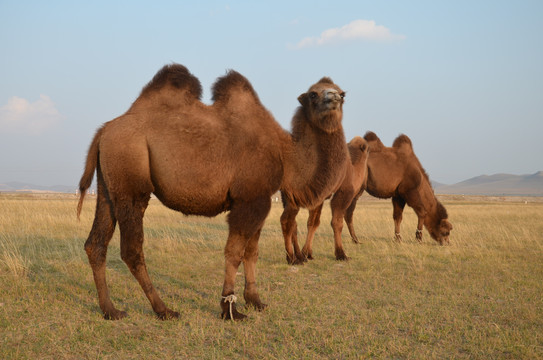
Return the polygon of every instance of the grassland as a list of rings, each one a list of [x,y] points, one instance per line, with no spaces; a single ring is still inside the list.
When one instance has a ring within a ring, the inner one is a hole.
[[[129,317],[120,321],[106,321],[102,319],[90,268],[82,247],[93,220],[94,202],[87,198],[80,223],[75,219],[76,198],[47,198],[0,195],[0,359],[164,359],[168,358],[321,359],[381,358],[388,359],[543,359],[543,203],[505,202],[452,198],[444,201],[454,226],[450,246],[438,247],[425,231],[422,245],[414,240],[416,219],[411,209],[406,210],[403,229],[404,243],[392,242],[393,228],[390,203],[363,198],[355,215],[355,222],[362,245],[353,245],[345,232],[343,238],[350,262],[334,261],[329,206],[325,207],[314,245],[315,260],[303,266],[293,267],[286,264],[279,221],[282,206],[274,204],[260,240],[260,257],[257,268],[261,298],[271,306],[263,313],[241,308],[250,318],[241,324],[219,320],[219,300],[224,270],[223,249],[227,233],[225,214],[215,218],[187,217],[164,208],[157,200],[152,200],[145,216],[145,251],[150,275],[166,303],[182,315],[175,321],[157,321],[141,289],[120,258],[118,233],[113,237],[108,256],[108,280],[113,301],[120,308],[129,311]],[[301,237],[305,236],[306,211],[302,211],[298,221]],[[241,267],[236,292],[242,294],[243,272]]]

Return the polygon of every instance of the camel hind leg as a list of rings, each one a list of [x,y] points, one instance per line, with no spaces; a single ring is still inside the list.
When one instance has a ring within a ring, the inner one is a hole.
[[[113,206],[107,192],[100,169],[98,167],[97,174],[97,196],[95,216],[92,228],[84,247],[88,257],[98,295],[99,305],[106,319],[118,320],[127,316],[126,312],[116,309],[111,301],[106,280],[106,262],[107,248],[115,230],[116,220],[114,215]]]
[[[159,318],[163,320],[179,317],[179,313],[171,310],[164,304],[153,285],[151,281],[146,267],[143,249],[144,234],[143,233],[143,216],[149,201],[150,193],[143,193],[131,199],[119,201],[115,204],[116,214],[119,224],[121,236],[121,258],[127,265],[129,269],[140,285],[151,304],[153,309]]]

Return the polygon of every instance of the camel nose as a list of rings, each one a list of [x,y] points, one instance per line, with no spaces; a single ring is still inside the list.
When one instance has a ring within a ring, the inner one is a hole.
[[[325,90],[324,91],[324,98],[326,102],[339,102],[341,99],[341,97],[338,91],[334,89],[327,89]]]

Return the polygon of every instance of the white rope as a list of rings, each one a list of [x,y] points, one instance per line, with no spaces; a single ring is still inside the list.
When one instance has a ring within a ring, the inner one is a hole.
[[[229,311],[231,318],[231,320],[234,320],[232,309],[232,304],[236,302],[237,301],[237,297],[233,294],[227,296],[223,296],[222,298],[224,302],[229,302]]]

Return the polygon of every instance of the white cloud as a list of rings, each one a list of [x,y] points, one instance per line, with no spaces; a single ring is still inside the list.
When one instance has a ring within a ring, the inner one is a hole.
[[[359,19],[341,27],[328,29],[322,32],[320,36],[316,37],[307,37],[303,39],[294,46],[298,49],[308,47],[326,45],[344,41],[355,40],[385,41],[402,40],[407,36],[394,34],[387,28],[381,25],[376,25],[375,21]]]
[[[9,99],[6,105],[0,107],[0,133],[22,133],[39,134],[58,123],[63,117],[56,108],[55,105],[47,95],[41,95],[37,101],[31,103],[26,99],[14,96]]]

